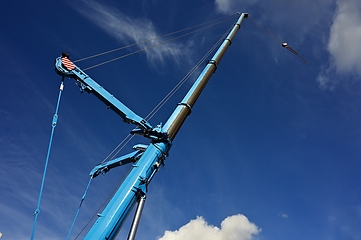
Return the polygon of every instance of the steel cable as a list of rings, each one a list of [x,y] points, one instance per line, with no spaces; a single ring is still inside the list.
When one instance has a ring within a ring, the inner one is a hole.
[[[184,34],[170,39],[150,46],[146,47],[121,56],[108,60],[94,65],[83,69],[84,71],[92,69],[109,63],[135,54],[138,53],[160,46],[175,40],[200,31],[204,30],[220,23],[219,21],[218,23],[207,26]]]
[[[121,50],[131,47],[146,43],[151,41],[169,36],[174,35],[174,34],[189,30],[193,28],[199,27],[203,25],[210,24],[208,23],[216,22],[216,23],[209,26],[208,27],[216,25],[224,21],[225,21],[234,16],[234,14],[231,15],[214,20],[213,20],[203,23],[190,27],[175,31],[171,33],[165,34],[161,36],[156,37],[139,42],[135,43],[125,46],[111,50],[96,54],[83,58],[73,61],[75,63],[79,62],[93,58],[105,55],[111,53]]]
[[[284,47],[285,48],[298,57],[303,61],[306,63],[308,63],[309,62],[305,59],[300,55],[299,55],[297,51],[296,51],[292,48],[285,42],[284,42],[270,31],[259,23],[249,15],[249,17],[248,18],[252,20],[256,25],[268,34],[273,38],[280,43],[281,43],[282,47]]]

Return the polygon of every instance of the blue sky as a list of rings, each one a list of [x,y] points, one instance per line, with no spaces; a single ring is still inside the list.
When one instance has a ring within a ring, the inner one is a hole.
[[[1,57],[0,120],[0,192],[0,230],[3,239],[30,239],[33,222],[33,213],[36,207],[56,101],[61,77],[54,72],[54,60],[65,50],[74,60],[172,32],[239,12],[246,12],[307,59],[308,65],[292,54],[247,18],[175,140],[164,168],[159,171],[151,183],[137,238],[169,240],[186,239],[266,239],[361,239],[361,153],[361,84],[359,80],[361,75],[361,4],[358,0],[248,1],[221,0],[211,1],[95,1],[39,1],[35,3],[27,1],[2,1],[0,13],[0,51]],[[107,156],[112,150],[132,129],[91,94],[80,94],[73,80],[66,80],[47,175],[35,239],[65,239],[89,177],[90,170]],[[208,30],[180,39],[152,50],[134,55],[87,71],[89,75],[139,115],[145,117],[153,108],[178,82],[236,20],[236,16],[231,20]],[[93,180],[72,235],[76,236],[126,174],[130,166],[123,166]],[[150,121],[153,126],[165,121],[191,85],[191,81],[185,84]],[[135,137],[119,154],[127,154],[136,143],[147,143],[146,139]],[[108,58],[79,62],[78,67],[87,68]],[[110,55],[110,59],[138,49],[134,48]],[[119,240],[127,237],[127,224],[118,236]]]

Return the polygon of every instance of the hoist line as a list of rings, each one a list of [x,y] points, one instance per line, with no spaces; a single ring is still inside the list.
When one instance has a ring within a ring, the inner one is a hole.
[[[84,193],[82,197],[78,208],[75,216],[71,226],[70,228],[67,236],[66,239],[67,240],[69,239],[70,235],[75,224],[76,220],[78,216],[83,202],[85,198],[89,188],[91,181],[94,178],[90,177],[88,184]]]
[[[165,34],[161,36],[156,37],[139,42],[135,43],[125,46],[111,50],[100,53],[83,58],[73,61],[75,63],[79,62],[93,58],[105,55],[111,53],[121,50],[148,42],[158,39],[162,38],[175,34],[192,29],[193,28],[199,27],[203,25],[210,24],[208,23],[217,22],[214,24],[210,26],[212,26],[220,23],[227,20],[235,15],[236,14],[232,14],[232,15],[227,16],[213,20],[203,23],[190,27],[175,31],[171,33]]]
[[[40,212],[40,205],[44,186],[50,155],[53,139],[53,137],[58,118],[58,111],[59,109],[62,92],[64,88],[64,78],[63,76],[60,86],[59,94],[58,96],[57,103],[54,116],[53,117],[52,123],[52,127],[47,153],[46,158],[43,175],[38,200],[37,207],[34,213],[34,223],[32,231],[32,234],[30,239],[33,240],[35,235],[36,224],[37,222],[38,216]]]
[[[108,155],[101,163],[105,162],[117,149],[118,148],[123,144],[123,145],[113,156],[110,160],[114,158],[129,142],[134,136],[135,135],[128,134],[112,151],[112,152],[108,154]],[[89,188],[91,181],[93,178],[91,177],[86,188],[86,189],[80,202],[80,204],[77,211],[70,229],[67,237],[66,240],[68,240],[70,236],[72,230],[75,224],[77,218],[80,211],[80,209],[85,198],[87,192]],[[109,196],[98,209],[96,212],[99,212],[101,208],[102,208],[115,192],[118,187],[120,186],[121,182],[118,185]],[[75,239],[77,239],[84,230],[89,224],[95,216],[97,214],[95,213],[88,222],[79,233],[76,237]]]
[[[292,48],[285,42],[284,42],[276,36],[270,31],[259,23],[249,15],[249,17],[248,18],[252,20],[256,25],[262,29],[268,34],[272,37],[277,41],[282,44],[282,46],[298,57],[303,61],[306,63],[308,63],[309,62],[305,59],[300,55],[299,55],[297,51],[296,51]]]
[[[217,24],[213,24],[184,34],[167,40],[147,47],[145,47],[136,51],[120,56],[94,65],[83,69],[84,71],[92,69],[109,63],[126,57],[133,55],[137,53],[145,51],[165,44],[178,39],[200,31],[204,30],[213,26],[219,24],[218,22]]]
[[[309,62],[305,59],[300,55],[299,55],[297,51],[296,51],[292,48],[285,42],[281,44],[283,45],[282,46],[287,49],[292,53],[297,56],[306,63],[307,63]]]
[[[249,15],[248,18],[252,20],[250,21],[253,21],[259,28],[263,29],[263,30],[277,41],[281,43],[282,45],[283,41],[276,36],[270,31],[262,25],[259,23]]]
[[[132,137],[130,138],[132,139],[134,135],[130,134],[128,134],[113,150],[100,162],[103,163],[118,149],[127,139],[127,138]],[[129,141],[125,143],[123,147],[122,145],[122,149],[127,143],[131,140],[127,140]],[[110,159],[109,159],[110,161],[113,157],[114,159],[114,156]],[[115,156],[117,154],[116,152]]]
[[[127,146],[128,143],[133,139],[135,135],[129,134],[130,136],[128,140],[124,142],[123,146],[120,147],[117,151],[111,158],[110,160],[114,159],[121,150],[126,146]]]
[[[117,186],[115,187],[113,191],[105,200],[100,206],[89,220],[74,239],[75,240],[79,237],[86,228],[94,218],[106,204],[115,193],[130,172],[131,171],[131,167],[128,171],[128,173],[124,176],[123,180],[119,182]]]

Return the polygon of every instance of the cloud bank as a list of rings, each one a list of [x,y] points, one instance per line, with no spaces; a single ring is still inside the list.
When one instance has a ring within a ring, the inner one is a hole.
[[[208,224],[202,217],[198,217],[180,228],[179,230],[171,231],[166,231],[163,237],[159,238],[159,240],[225,240],[251,240],[262,231],[253,223],[249,222],[249,220],[242,214],[232,216],[228,217],[221,222],[221,228],[214,226]]]
[[[324,66],[318,78],[321,88],[332,88],[337,80],[332,76],[336,73],[340,76],[344,75],[361,76],[361,50],[360,46],[361,40],[361,1],[355,0],[337,0],[337,8],[330,31],[330,35],[327,48],[330,55],[330,65],[327,67]]]
[[[361,75],[361,46],[360,48],[361,40],[361,1],[355,0],[338,0],[337,3],[338,6],[336,15],[335,16],[333,24],[330,30],[330,37],[328,45],[328,50],[333,58],[335,62],[335,66],[337,71],[341,73],[347,73],[354,72]]]

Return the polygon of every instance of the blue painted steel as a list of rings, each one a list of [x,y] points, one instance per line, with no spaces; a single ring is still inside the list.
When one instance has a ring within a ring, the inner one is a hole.
[[[64,77],[72,78],[76,79],[77,82],[81,90],[92,93],[108,106],[108,107],[114,111],[123,118],[124,122],[128,123],[132,123],[140,127],[143,131],[148,131],[152,129],[152,126],[144,119],[137,115],[111,94],[91,78],[84,72],[77,67],[72,70],[68,70],[62,63],[62,57],[57,57],[55,65],[55,69],[58,74]]]
[[[29,239],[33,240],[35,235],[35,231],[37,222],[38,216],[40,212],[40,205],[42,197],[43,188],[44,188],[45,181],[50,155],[55,128],[57,124],[58,118],[58,111],[59,109],[62,92],[64,88],[64,79],[63,77],[60,87],[59,95],[58,96],[56,108],[55,113],[53,117],[52,124],[52,128],[51,132],[50,137],[47,154],[45,163],[43,175],[41,184],[37,207],[34,213],[34,221],[31,238]]]
[[[98,165],[90,172],[90,176],[93,178],[97,177],[100,174],[104,174],[111,170],[113,168],[124,165],[129,163],[133,163],[137,161],[142,155],[144,151],[140,150],[138,150],[118,158],[102,163]]]
[[[118,233],[126,218],[136,202],[139,195],[147,193],[147,186],[155,172],[158,171],[159,166],[162,165],[165,158],[171,146],[170,143],[165,143],[161,142],[159,143],[154,143],[150,144],[139,161],[135,164],[127,177],[108,204],[101,214],[98,214],[98,218],[87,234],[84,239],[92,240],[97,239],[114,239]]]

